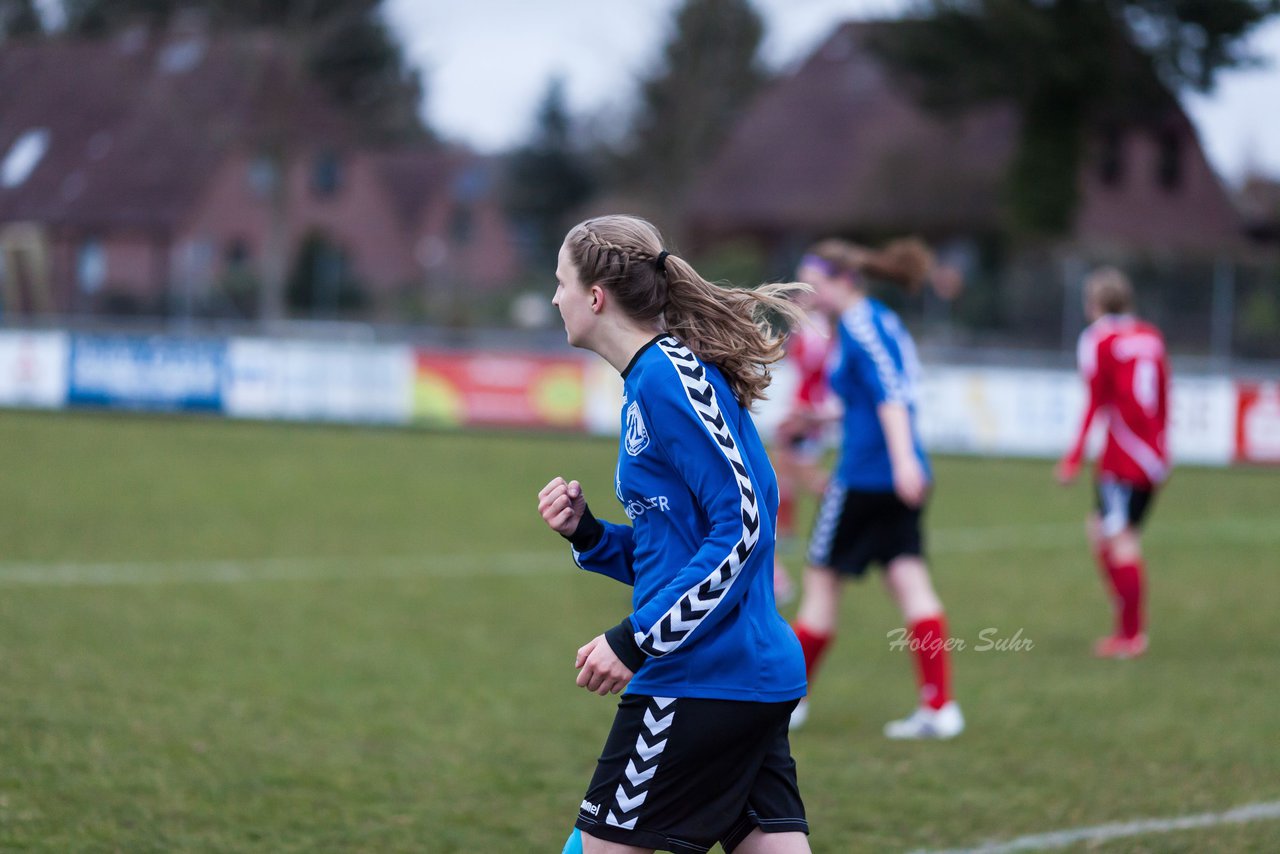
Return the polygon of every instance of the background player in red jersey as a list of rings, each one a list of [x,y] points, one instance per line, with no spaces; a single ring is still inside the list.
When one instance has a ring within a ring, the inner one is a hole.
[[[1143,654],[1148,643],[1144,625],[1144,569],[1139,530],[1155,493],[1170,472],[1167,438],[1169,368],[1163,338],[1154,326],[1133,317],[1133,288],[1125,275],[1114,268],[1101,268],[1090,275],[1085,284],[1085,311],[1090,324],[1081,335],[1078,352],[1080,371],[1086,383],[1088,399],[1077,439],[1056,468],[1059,482],[1069,484],[1079,471],[1091,422],[1099,414],[1106,422],[1106,440],[1097,468],[1097,509],[1086,521],[1089,540],[1100,569],[1113,594],[1116,610],[1115,633],[1098,641],[1094,652],[1101,657],[1126,658]]]
[[[826,488],[828,476],[821,457],[828,447],[827,436],[830,424],[838,415],[838,406],[831,395],[827,379],[828,362],[836,345],[829,320],[814,308],[811,293],[796,295],[796,301],[806,312],[808,321],[795,327],[788,336],[784,360],[794,372],[795,384],[787,404],[787,412],[776,429],[775,441],[771,451],[779,488],[779,503],[777,533],[780,542],[795,535],[796,505],[801,496],[821,496]],[[781,560],[775,558],[775,597],[780,605],[789,603],[795,596],[793,583]]]

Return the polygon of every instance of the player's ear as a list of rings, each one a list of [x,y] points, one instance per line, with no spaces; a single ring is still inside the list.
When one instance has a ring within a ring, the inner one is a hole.
[[[590,302],[593,312],[598,314],[603,310],[606,299],[606,292],[600,285],[592,285],[590,289],[591,293],[591,298]]]

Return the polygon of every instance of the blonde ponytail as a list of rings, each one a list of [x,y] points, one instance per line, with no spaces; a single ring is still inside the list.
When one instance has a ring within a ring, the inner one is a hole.
[[[763,398],[772,378],[768,366],[782,358],[785,330],[804,320],[804,313],[788,296],[810,288],[800,283],[762,285],[755,289],[722,287],[704,280],[688,262],[664,250],[661,235],[653,225],[637,216],[613,215],[589,219],[571,230],[565,240],[581,282],[606,287],[627,315],[640,322],[659,320],[666,330],[677,338],[702,360],[720,368],[739,402],[746,407]]]

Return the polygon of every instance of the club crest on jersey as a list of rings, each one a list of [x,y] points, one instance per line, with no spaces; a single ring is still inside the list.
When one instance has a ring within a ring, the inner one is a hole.
[[[638,401],[631,403],[626,412],[626,431],[624,441],[624,447],[629,455],[636,456],[642,452],[649,444],[649,436],[641,414]]]

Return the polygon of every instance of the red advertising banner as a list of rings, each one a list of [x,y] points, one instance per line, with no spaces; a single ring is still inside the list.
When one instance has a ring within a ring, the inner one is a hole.
[[[1236,461],[1240,462],[1263,463],[1280,463],[1280,383],[1237,383]]]
[[[413,418],[419,422],[444,426],[484,426],[583,429],[585,425],[584,385],[585,372],[582,360],[536,354],[468,354],[421,350],[415,353],[416,373],[414,385]]]

